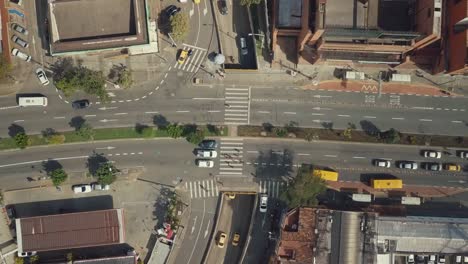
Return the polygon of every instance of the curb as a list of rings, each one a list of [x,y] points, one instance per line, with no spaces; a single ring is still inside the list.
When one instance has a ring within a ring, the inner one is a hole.
[[[216,220],[211,233],[208,240],[207,248],[204,253],[203,256],[201,263],[203,263],[205,264],[207,260],[206,259],[209,255],[213,247],[212,245],[213,241],[213,238],[217,232],[219,222],[220,216],[219,218],[219,214],[221,211],[221,207],[223,203],[224,199],[224,193],[220,192],[220,197],[218,200],[218,202],[215,215],[216,215]]]

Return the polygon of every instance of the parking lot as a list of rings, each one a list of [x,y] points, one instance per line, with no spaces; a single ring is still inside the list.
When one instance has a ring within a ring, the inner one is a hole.
[[[254,69],[256,65],[255,47],[254,45],[253,36],[248,36],[251,32],[248,16],[247,9],[246,7],[240,5],[240,1],[225,1],[227,5],[227,11],[222,14],[221,10],[223,1],[216,1],[215,10],[215,14],[217,19],[218,25],[219,36],[222,48],[222,53],[226,56],[225,67],[228,69]],[[245,43],[245,47],[241,43],[241,42]],[[244,18],[242,19],[236,19],[238,18]]]
[[[164,196],[159,193],[166,191],[157,185],[154,185],[139,181],[119,181],[112,184],[110,190],[106,191],[94,191],[84,194],[74,194],[69,186],[63,186],[61,191],[57,191],[54,187],[40,188],[32,190],[25,190],[9,192],[5,192],[5,204],[12,206],[11,201],[15,201],[14,206],[17,218],[43,215],[56,214],[119,208],[123,208],[125,217],[125,230],[126,244],[136,250],[140,255],[144,259],[148,251],[148,247],[152,245],[149,240],[152,233],[164,216],[166,203]]]

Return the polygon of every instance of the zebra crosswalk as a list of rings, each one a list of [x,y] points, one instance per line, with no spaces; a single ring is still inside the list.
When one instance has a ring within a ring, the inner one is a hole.
[[[215,180],[211,179],[212,180],[203,180],[197,181],[185,182],[185,188],[190,194],[190,199],[200,199],[213,197],[217,197],[219,194],[219,190],[217,184]],[[278,198],[283,188],[286,187],[286,183],[284,181],[266,180],[264,181],[260,181],[258,185],[257,192],[260,193],[267,193],[268,196],[272,198]]]
[[[249,124],[250,98],[251,93],[250,88],[225,88],[225,124],[234,124],[236,125]]]
[[[184,43],[182,49],[187,51],[190,50],[193,52],[191,56],[187,57],[187,59],[181,65],[177,60],[175,63],[174,68],[190,72],[194,72],[195,71],[199,68],[205,57],[207,50],[199,47],[198,47],[190,45]]]
[[[233,138],[235,139],[221,139],[220,143],[219,156],[219,175],[243,175],[243,167],[244,163],[243,158],[243,139]]]

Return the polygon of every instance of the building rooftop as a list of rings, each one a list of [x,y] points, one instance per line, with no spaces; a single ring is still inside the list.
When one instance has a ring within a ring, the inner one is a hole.
[[[80,260],[73,261],[73,264],[135,264],[136,262],[136,257],[134,256],[122,256],[118,257],[111,257],[94,259]]]
[[[376,221],[378,241],[381,245],[389,244],[388,251],[401,252],[429,252],[452,253],[468,252],[468,246],[467,242],[468,240],[468,219],[458,218],[423,217],[378,217]]]
[[[16,228],[19,252],[48,251],[54,250],[116,244],[124,243],[124,218],[122,209],[107,210],[65,214],[23,218],[16,219]]]
[[[278,9],[281,10],[278,14],[278,27],[282,27],[289,28],[287,27],[296,28],[301,28],[302,6],[302,0],[278,0]]]
[[[49,27],[51,51],[52,54],[57,54],[75,51],[84,51],[100,49],[116,48],[148,43],[146,8],[145,0],[48,0],[48,15],[50,23]]]
[[[315,208],[296,208],[287,213],[281,227],[281,238],[277,253],[279,259],[286,260],[294,260],[295,263],[311,263],[313,258],[313,246],[315,239],[314,231],[315,227]]]

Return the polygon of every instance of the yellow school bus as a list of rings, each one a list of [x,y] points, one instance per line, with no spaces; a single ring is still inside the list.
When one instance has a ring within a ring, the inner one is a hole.
[[[332,181],[338,181],[338,172],[326,170],[318,169],[314,169],[312,173],[313,176],[319,177],[323,179],[323,180]]]
[[[371,184],[371,186],[375,189],[401,189],[403,186],[402,180],[400,179],[372,179]]]

